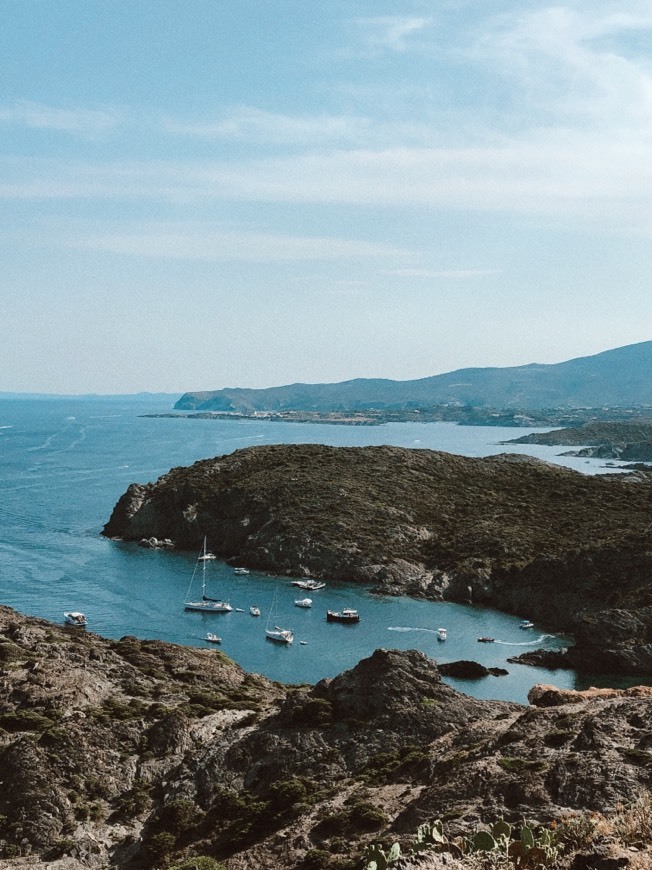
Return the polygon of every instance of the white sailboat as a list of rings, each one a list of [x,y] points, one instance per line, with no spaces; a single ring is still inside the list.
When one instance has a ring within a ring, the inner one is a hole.
[[[206,595],[206,577],[207,549],[206,537],[204,537],[203,548],[199,555],[190,583],[184,606],[184,610],[208,613],[227,613],[232,611],[232,606],[227,602],[220,599],[215,599]],[[188,600],[188,596],[192,587],[195,576],[199,565],[201,565],[202,589],[202,596],[200,601],[194,601]]]
[[[293,643],[294,637],[292,630],[282,628],[277,625],[271,626],[272,619],[274,618],[276,598],[276,590],[275,590],[268,616],[265,632],[266,638],[277,643],[289,644]]]

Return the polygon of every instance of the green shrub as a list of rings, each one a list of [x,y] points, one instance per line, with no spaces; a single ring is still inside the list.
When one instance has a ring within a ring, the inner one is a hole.
[[[541,770],[546,766],[544,761],[538,760],[525,759],[520,757],[510,756],[504,756],[497,760],[498,765],[504,770],[508,772],[518,773],[533,772]]]
[[[167,832],[160,832],[152,836],[147,843],[147,852],[152,862],[156,863],[166,859],[173,851],[175,847],[175,836]]]
[[[55,723],[48,717],[31,710],[19,710],[0,715],[0,727],[6,731],[12,733],[23,731],[35,731],[42,732],[53,727]]]
[[[226,870],[225,865],[219,862],[214,858],[206,856],[198,856],[181,860],[168,866],[167,870]]]
[[[293,712],[293,722],[297,725],[311,727],[327,727],[332,723],[333,717],[333,710],[331,702],[323,698],[308,698],[304,702],[297,705]]]
[[[159,812],[156,821],[156,827],[171,833],[177,838],[183,836],[203,818],[203,814],[195,804],[191,801],[183,799],[178,799],[164,805]]]

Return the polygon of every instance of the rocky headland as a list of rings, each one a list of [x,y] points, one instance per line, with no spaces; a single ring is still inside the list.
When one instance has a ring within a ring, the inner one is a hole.
[[[128,637],[109,641],[78,628],[59,626],[0,607],[0,869],[47,867],[56,870],[228,868],[234,870],[358,870],[366,843],[398,841],[408,852],[419,823],[442,818],[449,837],[467,836],[502,817],[517,824],[524,818],[554,828],[560,853],[554,867],[595,869],[603,858],[619,862],[603,866],[649,868],[650,852],[642,834],[652,818],[649,790],[652,766],[651,689],[643,687],[622,691],[559,692],[551,686],[534,687],[530,706],[472,699],[443,684],[437,664],[419,652],[379,650],[346,673],[311,686],[285,686],[245,672],[220,652]],[[452,857],[452,844],[439,855],[416,856],[419,867],[488,867]]]
[[[274,573],[359,581],[385,593],[482,603],[533,617],[554,629],[573,633],[577,644],[568,652],[569,664],[583,670],[648,675],[652,674],[652,485],[631,475],[588,476],[530,458],[508,454],[477,459],[424,450],[390,447],[338,448],[315,445],[276,445],[251,448],[172,470],[154,483],[131,485],[116,505],[103,534],[134,542],[144,538],[170,539],[180,548],[198,549],[205,534],[212,551],[236,563]]]
[[[562,454],[586,457],[623,460],[635,462],[652,462],[652,423],[649,419],[626,422],[614,421],[592,422],[544,433],[535,433],[517,438],[505,443],[538,444],[553,446],[580,446],[580,449]]]

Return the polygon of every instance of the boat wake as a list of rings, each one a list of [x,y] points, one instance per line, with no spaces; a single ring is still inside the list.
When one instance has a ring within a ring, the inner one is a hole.
[[[520,647],[521,646],[527,646],[536,645],[548,638],[556,637],[552,634],[543,634],[536,638],[529,641],[521,642],[510,642],[498,640],[493,641],[497,644]]]
[[[437,629],[424,628],[420,627],[407,627],[391,626],[386,629],[390,631],[405,632],[425,632],[429,633],[438,634]]]

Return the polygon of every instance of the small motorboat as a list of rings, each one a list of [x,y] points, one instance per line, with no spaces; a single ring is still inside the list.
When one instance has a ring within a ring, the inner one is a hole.
[[[259,607],[257,606],[251,606],[249,609],[250,614],[253,616],[257,617],[261,615],[261,611]]]
[[[301,608],[310,608],[312,605],[312,599],[308,598],[304,598],[302,599],[298,599],[294,600],[294,605]]]
[[[336,622],[348,624],[360,622],[360,617],[357,610],[349,608],[345,608],[340,611],[335,611],[327,610],[327,622]]]
[[[211,643],[220,644],[221,642],[221,638],[215,634],[210,632],[208,632],[205,639],[209,642]]]
[[[216,555],[211,552],[202,552],[202,554],[198,557],[198,561],[203,562],[216,560]]]
[[[482,643],[491,643],[495,642],[495,639],[490,637],[478,637],[477,640]]]
[[[295,586],[302,589],[309,591],[316,591],[322,589],[327,585],[325,583],[308,578],[309,579],[304,579],[291,581],[291,585]]]
[[[308,643],[309,642],[305,640],[301,640],[300,643],[300,645],[307,645]]]
[[[293,633],[290,629],[284,629],[275,625],[273,629],[266,629],[266,638],[272,641],[279,643],[289,644],[293,643],[294,638]]]
[[[447,638],[447,629],[445,628],[438,628],[437,631],[437,637],[438,641],[445,641]]]
[[[530,629],[534,627],[534,623],[528,620],[524,620],[520,623],[519,628],[524,629]]]
[[[233,572],[237,575],[246,575],[250,573],[248,569],[244,567],[236,567]]]
[[[75,626],[79,627],[83,627],[87,625],[87,619],[84,613],[78,612],[64,612],[64,617],[66,624]]]
[[[244,612],[244,609],[242,608],[235,608],[235,611],[238,612]]]

